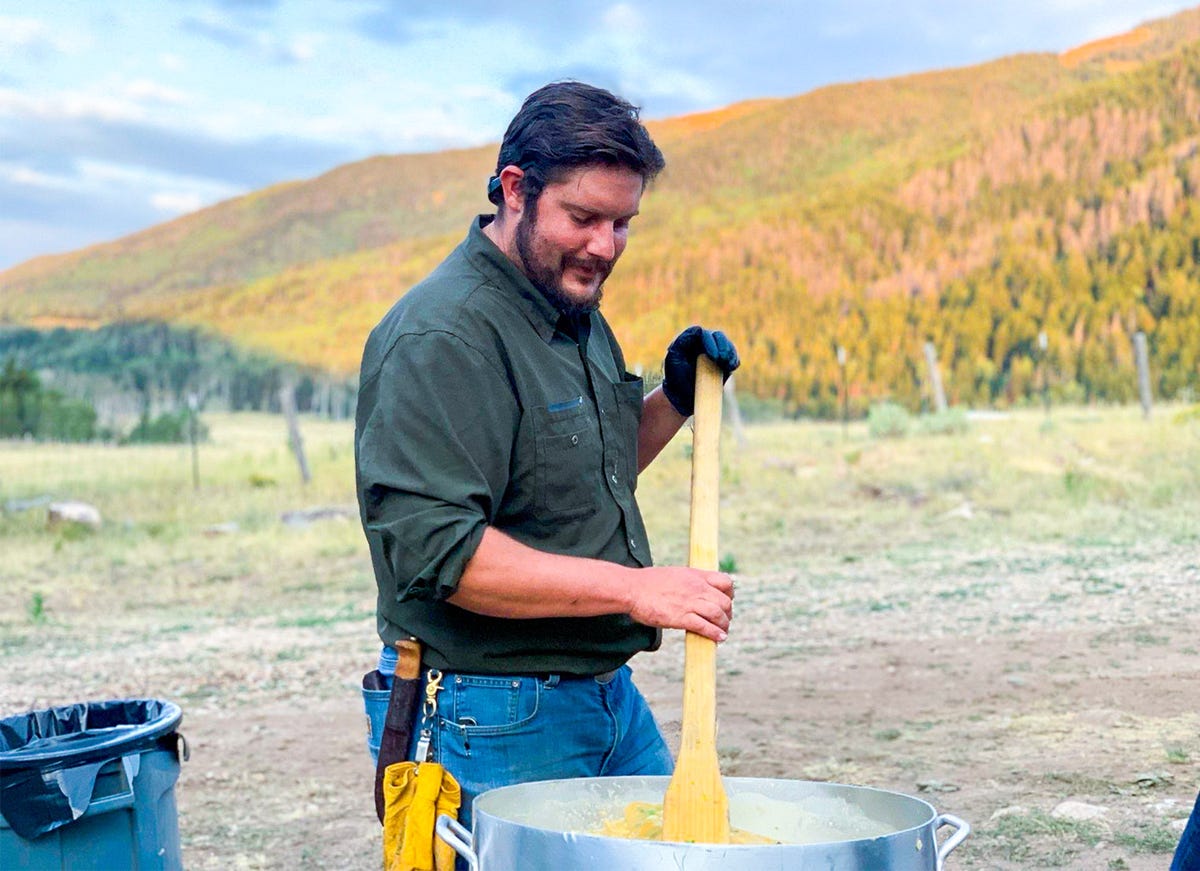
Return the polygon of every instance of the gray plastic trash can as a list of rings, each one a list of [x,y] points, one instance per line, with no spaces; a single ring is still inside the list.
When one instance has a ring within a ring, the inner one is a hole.
[[[148,698],[84,703],[34,711],[0,720],[0,868],[36,871],[174,871],[182,868],[174,786],[180,772],[180,707],[170,702]]]

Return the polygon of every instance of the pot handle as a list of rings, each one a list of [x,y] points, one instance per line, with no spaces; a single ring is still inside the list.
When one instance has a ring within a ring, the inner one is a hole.
[[[441,839],[455,850],[456,854],[467,861],[471,871],[475,871],[478,867],[478,859],[471,846],[472,834],[455,819],[445,814],[440,814],[436,823],[436,833]]]
[[[936,859],[936,870],[940,871],[947,856],[965,840],[971,831],[971,826],[965,820],[949,814],[941,814],[934,821],[933,827],[935,835],[938,830],[947,825],[951,826],[956,830],[949,838],[939,846]]]

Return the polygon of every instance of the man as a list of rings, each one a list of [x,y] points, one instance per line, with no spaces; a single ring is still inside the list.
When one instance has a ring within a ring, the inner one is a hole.
[[[464,242],[427,278],[402,298],[372,331],[364,352],[356,427],[357,482],[361,513],[379,587],[378,628],[385,646],[380,671],[390,671],[389,645],[411,635],[423,642],[423,667],[442,672],[428,749],[462,784],[466,819],[473,797],[505,784],[564,777],[671,773],[672,762],[665,742],[625,663],[636,651],[657,649],[663,628],[683,629],[724,641],[732,614],[732,581],[725,574],[674,566],[654,567],[634,492],[638,475],[691,415],[696,357],[705,352],[728,374],[738,365],[736,350],[722,334],[689,327],[668,349],[664,385],[643,397],[642,380],[628,373],[618,344],[598,309],[605,280],[623,251],[643,192],[665,163],[633,107],[610,93],[580,82],[551,83],[529,96],[507,130],[488,192],[498,214],[475,219]],[[377,750],[387,692],[368,694],[372,749]]]

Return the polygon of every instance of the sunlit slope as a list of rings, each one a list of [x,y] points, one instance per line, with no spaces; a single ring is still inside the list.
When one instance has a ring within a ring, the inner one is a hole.
[[[830,87],[790,99],[756,101],[651,125],[670,165],[645,201],[626,255],[608,286],[605,307],[634,362],[653,368],[674,330],[687,321],[719,323],[745,348],[742,385],[793,407],[827,411],[837,379],[834,346],[847,346],[859,400],[888,393],[914,400],[920,343],[934,337],[942,350],[950,391],[959,399],[983,402],[1018,398],[1030,391],[1036,333],[1046,330],[1056,379],[1084,396],[1120,397],[1127,389],[1102,371],[1125,366],[1130,332],[1146,329],[1164,388],[1176,389],[1197,382],[1195,308],[1200,123],[1200,10],[1060,54],[1021,55],[974,67]],[[21,322],[154,317],[204,324],[250,344],[342,372],[354,371],[365,333],[385,309],[457,242],[472,214],[489,208],[482,193],[495,156],[494,147],[438,154],[383,157],[341,167],[317,179],[269,188],[107,245],[28,263],[0,275],[0,318]]]

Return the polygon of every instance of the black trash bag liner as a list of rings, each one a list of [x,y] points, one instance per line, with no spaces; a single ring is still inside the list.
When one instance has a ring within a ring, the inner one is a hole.
[[[127,699],[82,703],[45,709],[0,719],[0,812],[9,826],[21,837],[30,840],[76,820],[88,809],[96,776],[102,765],[121,758],[131,784],[139,767],[141,752],[163,748],[178,753],[176,729],[182,718],[182,710],[174,703],[152,699]]]

